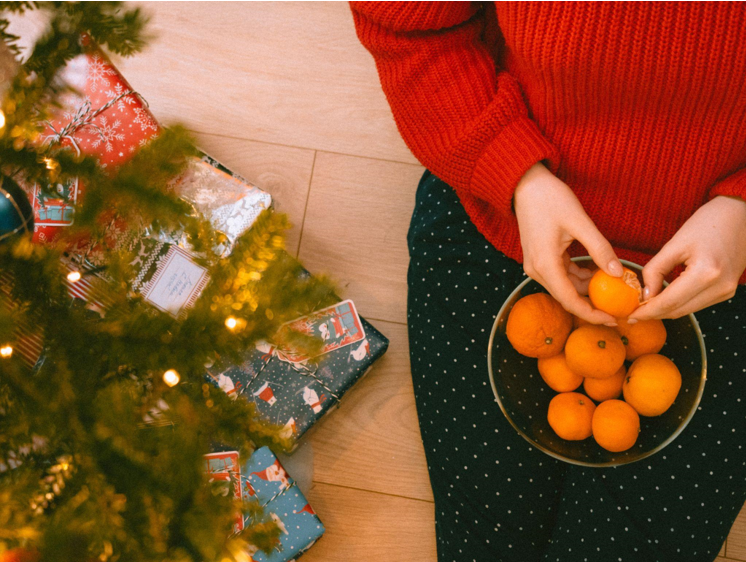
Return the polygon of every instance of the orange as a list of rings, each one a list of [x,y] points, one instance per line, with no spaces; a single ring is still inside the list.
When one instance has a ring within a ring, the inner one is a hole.
[[[593,325],[585,325],[578,328],[570,334],[565,347],[565,353],[568,366],[575,373],[584,377],[599,378],[607,378],[615,374],[624,363],[625,355],[625,349],[620,336],[616,331],[609,327]]]
[[[584,440],[592,434],[592,419],[596,406],[588,397],[582,394],[573,392],[557,394],[550,402],[548,409],[547,417],[549,424],[558,436],[566,440]]]
[[[592,421],[592,430],[594,438],[599,445],[610,452],[620,452],[631,448],[636,442],[640,429],[640,421],[638,413],[628,404],[620,400],[607,400],[598,405],[594,413]]]
[[[626,348],[626,360],[632,361],[645,354],[653,354],[657,353],[662,349],[667,337],[666,329],[662,321],[657,319],[645,320],[641,320],[634,324],[630,324],[624,319],[618,319],[618,324],[616,329],[621,335]]]
[[[511,310],[507,321],[506,334],[510,342],[517,351],[525,356],[537,358],[553,356],[561,352],[572,328],[572,317],[553,297],[544,293],[537,293],[523,297],[517,301]]]
[[[658,354],[648,354],[640,357],[633,362],[628,371],[623,387],[624,399],[641,415],[651,417],[663,414],[674,402],[679,392],[682,382],[681,375],[675,364],[668,358]]]
[[[626,370],[623,364],[617,372],[610,377],[604,379],[585,377],[583,384],[585,392],[589,397],[598,402],[602,402],[608,400],[618,398],[622,393],[622,389],[626,374]]]
[[[573,320],[573,329],[575,329],[581,326],[586,325],[591,325],[591,323],[577,316],[574,315],[572,316]]]
[[[569,392],[578,388],[583,382],[583,377],[572,372],[567,365],[564,352],[551,357],[543,358],[538,358],[538,369],[541,376],[550,388],[558,392]]]
[[[623,268],[623,277],[613,277],[600,269],[594,274],[589,283],[588,292],[591,301],[594,307],[605,312],[617,318],[626,318],[639,306],[641,298],[641,285],[635,272],[627,268]]]

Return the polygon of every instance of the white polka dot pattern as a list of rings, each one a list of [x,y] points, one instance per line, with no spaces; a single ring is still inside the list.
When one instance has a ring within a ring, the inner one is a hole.
[[[421,431],[435,501],[438,562],[596,562],[713,561],[746,497],[745,411],[742,397],[746,396],[746,366],[740,346],[746,339],[746,292],[742,287],[734,299],[697,314],[707,344],[710,373],[699,410],[683,433],[662,452],[647,459],[617,468],[583,468],[562,463],[531,447],[509,424],[498,408],[487,377],[487,346],[490,330],[501,304],[524,277],[521,266],[490,246],[470,222],[451,187],[426,172],[420,184],[408,238],[410,251],[408,320],[413,382]]]

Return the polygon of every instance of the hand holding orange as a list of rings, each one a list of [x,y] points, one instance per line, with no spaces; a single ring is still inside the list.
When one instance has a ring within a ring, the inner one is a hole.
[[[627,268],[623,268],[623,273],[621,277],[614,277],[599,269],[590,280],[588,288],[588,294],[594,307],[605,312],[617,318],[627,318],[640,304],[642,290],[640,282],[635,272]]]

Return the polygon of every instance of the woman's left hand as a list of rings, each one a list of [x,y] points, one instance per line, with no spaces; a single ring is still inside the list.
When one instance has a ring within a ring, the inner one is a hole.
[[[717,196],[696,211],[665,246],[651,260],[643,269],[644,288],[643,297],[644,304],[629,316],[629,320],[642,320],[654,318],[678,318],[733,297],[740,277],[746,268],[746,201],[737,197]],[[664,277],[677,266],[686,265],[685,271],[661,292]]]

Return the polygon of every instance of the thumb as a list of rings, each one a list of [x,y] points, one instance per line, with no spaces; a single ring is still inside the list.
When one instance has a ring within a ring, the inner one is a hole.
[[[681,257],[671,244],[666,244],[644,267],[642,273],[644,284],[643,301],[647,301],[661,292],[665,276],[677,266],[681,261]]]
[[[620,277],[623,273],[623,267],[615,253],[611,245],[596,227],[589,218],[587,222],[581,229],[576,232],[574,236],[587,250],[595,263],[606,273],[615,277]]]

